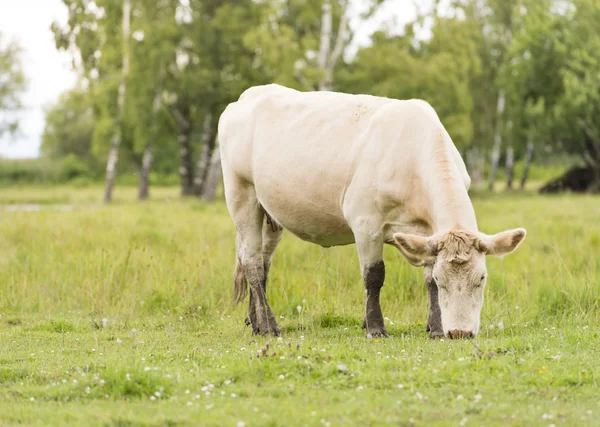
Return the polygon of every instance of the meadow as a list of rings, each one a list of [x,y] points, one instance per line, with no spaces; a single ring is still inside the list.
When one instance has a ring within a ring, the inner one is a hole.
[[[390,339],[367,340],[361,326],[365,294],[354,246],[326,249],[302,242],[287,232],[275,255],[267,295],[283,332],[281,338],[254,337],[244,323],[248,304],[231,305],[235,233],[224,203],[209,204],[179,198],[177,188],[153,188],[152,202],[134,203],[135,188],[117,188],[113,205],[101,205],[101,187],[75,188],[8,187],[0,189],[0,425],[210,425],[221,426],[472,425],[600,425],[600,197],[564,195],[545,197],[529,192],[472,195],[481,230],[491,233],[522,225],[529,234],[517,252],[503,259],[488,258],[488,279],[480,333],[475,340],[430,340],[426,332],[427,294],[421,270],[410,266],[394,248],[385,248],[386,283],[382,291],[382,306]]]

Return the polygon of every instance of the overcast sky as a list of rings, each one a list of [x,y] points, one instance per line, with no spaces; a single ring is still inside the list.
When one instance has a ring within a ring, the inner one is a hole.
[[[54,19],[65,24],[68,12],[60,0],[0,0],[0,30],[5,38],[18,40],[23,49],[23,65],[28,83],[28,89],[24,99],[25,109],[21,115],[21,133],[11,141],[5,139],[0,142],[0,156],[9,157],[33,157],[38,155],[41,135],[44,127],[43,106],[55,101],[60,93],[74,85],[76,75],[71,71],[69,55],[57,52],[50,26]]]
[[[24,99],[25,109],[21,115],[21,133],[11,140],[0,140],[0,157],[34,157],[38,155],[44,124],[44,107],[55,102],[60,94],[74,85],[76,77],[70,66],[70,55],[56,51],[50,25],[55,20],[63,24],[67,21],[67,11],[61,0],[0,0],[0,30],[6,38],[18,40],[24,51],[23,64],[28,84],[28,89]],[[368,39],[368,35],[384,21],[392,21],[392,17],[401,24],[414,18],[416,10],[415,3],[421,6],[431,4],[431,0],[388,0],[374,20],[361,28],[358,39],[361,43]]]

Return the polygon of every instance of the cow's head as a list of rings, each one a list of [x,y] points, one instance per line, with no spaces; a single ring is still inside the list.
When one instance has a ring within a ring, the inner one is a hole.
[[[447,337],[454,338],[474,337],[479,332],[480,314],[484,298],[483,294],[487,275],[485,256],[489,255],[504,256],[514,251],[526,236],[526,230],[519,228],[489,236],[481,233],[475,233],[462,230],[454,230],[429,237],[424,237],[411,234],[397,233],[393,236],[398,248],[412,265],[424,267],[426,279],[432,278],[437,285],[439,302],[444,333]]]

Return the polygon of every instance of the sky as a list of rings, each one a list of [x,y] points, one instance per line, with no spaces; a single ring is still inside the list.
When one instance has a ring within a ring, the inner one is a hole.
[[[0,30],[5,38],[17,40],[23,48],[23,68],[27,79],[28,87],[23,102],[25,107],[20,116],[20,134],[9,140],[5,137],[0,143],[0,157],[34,157],[38,156],[44,125],[44,116],[43,107],[54,103],[62,92],[74,86],[77,77],[71,68],[69,55],[56,50],[50,26],[54,20],[64,24],[67,19],[67,10],[60,0],[0,0]]]
[[[54,104],[62,92],[74,86],[77,74],[71,69],[71,55],[56,50],[50,26],[54,20],[64,25],[67,20],[67,10],[61,0],[0,0],[0,30],[5,38],[17,40],[24,50],[23,59],[23,67],[28,83],[28,88],[23,100],[25,107],[20,116],[20,133],[12,138],[0,139],[0,157],[19,158],[38,157],[44,126],[44,107]],[[356,50],[356,46],[367,42],[369,34],[384,22],[392,22],[391,26],[396,28],[414,18],[418,3],[420,7],[431,4],[431,0],[387,0],[372,20],[362,25],[358,31],[355,45],[350,47],[350,51]],[[361,0],[355,0],[355,4],[360,4]],[[355,25],[356,20],[350,22]]]

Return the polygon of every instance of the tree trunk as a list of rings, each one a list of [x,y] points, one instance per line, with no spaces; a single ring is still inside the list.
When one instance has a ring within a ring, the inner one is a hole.
[[[344,51],[349,41],[350,32],[349,34],[348,23],[349,15],[348,10],[349,6],[349,2],[345,0],[341,3],[340,21],[337,33],[337,36],[333,50],[331,49],[333,29],[332,24],[332,8],[330,0],[325,0],[322,7],[321,30],[319,52],[317,64],[322,72],[322,76],[319,82],[319,90],[324,91],[331,90],[333,85],[333,77],[335,68]]]
[[[209,167],[212,144],[211,145],[212,139],[212,114],[208,113],[205,117],[203,128],[202,145],[199,158],[198,159],[194,181],[194,194],[200,196],[201,196],[204,184],[207,178]]]
[[[483,179],[483,164],[484,158],[481,154],[479,149],[474,147],[467,151],[466,155],[466,159],[467,167],[471,181],[473,185],[477,185],[481,183]]]
[[[144,151],[142,163],[142,167],[140,175],[140,179],[138,197],[138,201],[147,200],[149,197],[149,177],[151,169],[153,158],[153,144],[149,143],[146,147]]]
[[[506,158],[506,184],[507,190],[512,190],[513,186],[514,170],[514,151],[512,145],[507,147]]]
[[[121,133],[120,129],[115,131],[111,143],[111,147],[109,152],[106,170],[105,193],[104,198],[104,202],[107,203],[112,201],[112,195],[114,184],[116,177],[116,171],[118,160],[118,156],[121,139]]]
[[[526,184],[528,178],[529,170],[533,156],[534,150],[534,145],[531,137],[528,141],[527,146],[524,162],[524,167],[522,176],[520,184],[520,189],[524,191]]]
[[[216,197],[216,190],[221,179],[222,174],[221,167],[221,163],[220,152],[218,138],[215,138],[214,147],[211,158],[209,169],[206,180],[201,197],[202,200],[210,201],[214,201]]]
[[[486,159],[484,150],[481,150],[481,153],[478,149],[477,153],[478,153],[477,158],[477,162],[478,180],[477,182],[483,183],[484,181],[485,167],[485,163]]]
[[[116,177],[117,168],[119,153],[122,137],[122,122],[126,91],[126,78],[129,71],[129,38],[130,34],[131,0],[123,0],[122,45],[123,62],[122,69],[122,80],[119,86],[118,93],[118,109],[115,132],[112,139],[106,169],[106,180],[104,201],[107,203],[111,201],[114,184]]]
[[[587,164],[589,169],[592,173],[592,180],[587,190],[589,192],[596,193],[600,192],[600,159],[597,158],[598,153],[595,149],[595,146],[593,152],[588,151],[584,152],[584,160]]]
[[[465,161],[468,173],[473,181],[473,173],[475,168],[474,163],[474,150],[473,148],[466,150],[465,157]]]
[[[502,116],[504,111],[505,99],[504,91],[500,91],[498,98],[496,114],[496,123],[494,139],[494,144],[491,156],[491,164],[488,183],[488,187],[490,191],[494,190],[496,175],[497,170],[500,158],[502,139],[502,126],[503,120]]]
[[[181,195],[183,196],[194,195],[194,190],[193,163],[192,157],[190,135],[191,134],[189,126],[185,129],[182,129],[179,136],[180,154],[180,167]]]
[[[319,91],[327,90],[325,79],[325,72],[330,52],[332,28],[332,8],[330,0],[324,0],[322,8],[321,27],[320,42],[318,60],[318,66],[323,71],[323,75],[319,83]]]

